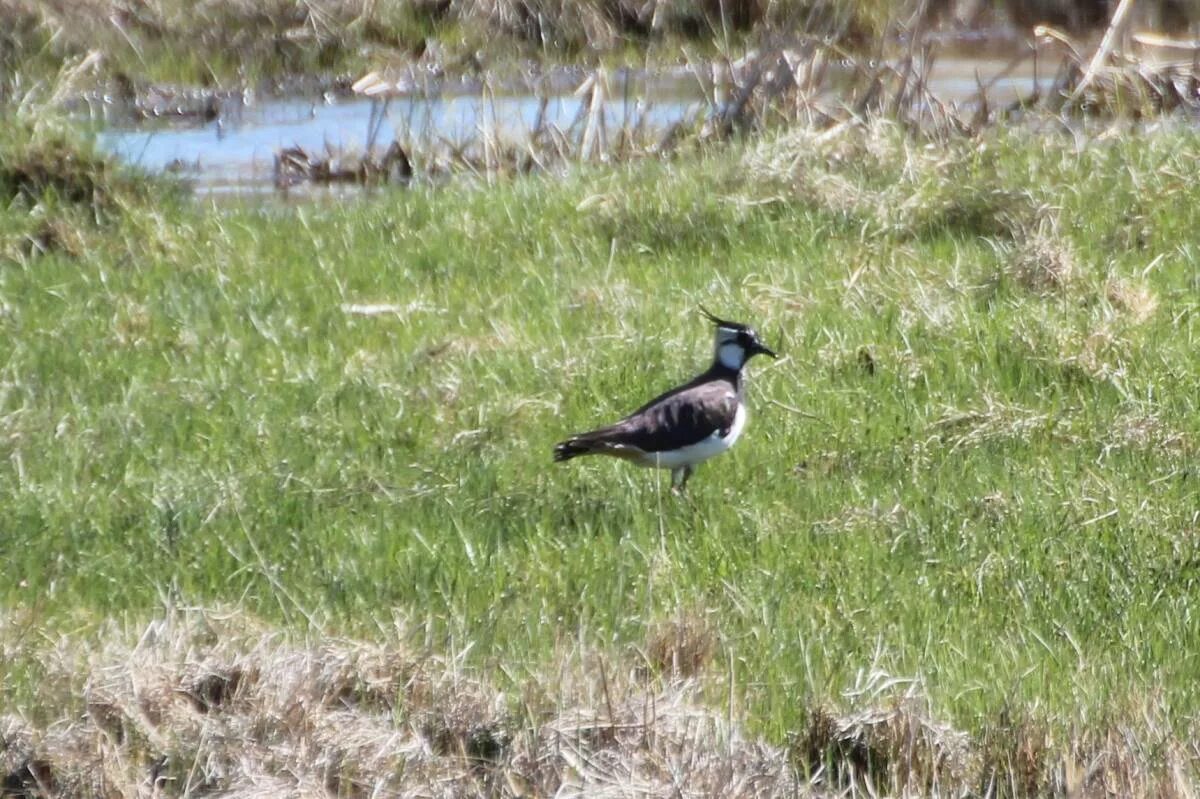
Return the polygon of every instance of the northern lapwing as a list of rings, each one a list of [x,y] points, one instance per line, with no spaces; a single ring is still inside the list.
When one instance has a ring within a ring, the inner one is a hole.
[[[701,307],[702,312],[716,327],[714,361],[708,369],[694,379],[657,397],[615,424],[572,436],[554,447],[554,461],[566,461],[581,455],[600,454],[626,459],[642,466],[671,469],[673,490],[681,492],[698,464],[729,449],[738,439],[744,428],[747,416],[744,400],[743,368],[750,358],[761,353],[776,359],[777,355],[762,342],[755,330],[744,324],[722,320]]]

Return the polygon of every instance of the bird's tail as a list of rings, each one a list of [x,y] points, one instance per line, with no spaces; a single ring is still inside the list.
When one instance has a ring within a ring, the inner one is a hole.
[[[561,462],[566,461],[578,456],[592,453],[594,450],[593,442],[589,442],[586,435],[580,436],[575,436],[559,443],[555,445],[553,458],[555,462]]]

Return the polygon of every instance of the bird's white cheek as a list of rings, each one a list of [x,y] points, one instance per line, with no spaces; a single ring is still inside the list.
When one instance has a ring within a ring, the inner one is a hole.
[[[735,343],[727,343],[721,345],[718,349],[718,357],[722,364],[727,368],[736,370],[742,367],[746,358],[744,349],[739,345]]]

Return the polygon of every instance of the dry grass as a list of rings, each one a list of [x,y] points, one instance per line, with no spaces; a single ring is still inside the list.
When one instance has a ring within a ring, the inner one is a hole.
[[[501,691],[464,674],[456,661],[413,654],[396,631],[385,645],[324,637],[298,645],[238,614],[179,613],[151,625],[135,640],[113,633],[94,654],[72,641],[46,654],[47,683],[69,688],[38,711],[63,714],[57,722],[40,729],[12,714],[1,723],[4,785],[36,795],[73,796],[193,795],[217,792],[238,797],[277,795],[404,796],[693,795],[772,796],[792,793],[799,784],[784,751],[749,738],[723,715],[697,705],[697,685],[677,679],[637,686],[591,673],[575,683],[581,695],[549,697],[538,706],[517,708]],[[663,643],[683,666],[701,668],[703,657],[694,638]]]
[[[730,707],[713,711],[701,700],[715,643],[708,624],[688,615],[661,626],[649,638],[650,654],[662,668],[662,678],[628,675],[594,658],[565,660],[554,681],[534,681],[515,698],[467,672],[456,659],[417,654],[406,645],[403,624],[384,632],[382,644],[319,635],[297,643],[237,612],[172,612],[135,636],[109,629],[98,647],[71,638],[37,646],[44,692],[33,717],[11,712],[0,719],[0,763],[6,795],[29,796],[372,796],[716,796],[747,797],[825,796],[1045,795],[1191,796],[1200,755],[1194,742],[1167,737],[1164,709],[1149,703],[1132,721],[1064,743],[1033,719],[998,719],[979,739],[933,719],[919,681],[895,678],[877,669],[864,670],[836,708],[818,704],[787,747],[774,747],[746,733]],[[5,659],[36,654],[11,617],[3,627]]]
[[[613,48],[626,39],[656,37],[668,34],[699,36],[723,36],[756,28],[801,31],[840,38],[857,38],[880,33],[887,14],[898,10],[881,3],[835,4],[791,0],[768,2],[757,0],[702,0],[696,3],[673,0],[503,0],[451,0],[447,10],[462,20],[474,20],[524,40],[566,50],[604,50]],[[899,12],[912,11],[906,7]]]
[[[1080,272],[1079,258],[1070,242],[1061,235],[1057,216],[1045,214],[1037,222],[1019,233],[1010,241],[996,243],[1002,279],[1008,279],[1024,289],[1040,295],[1051,295],[1063,292]]]
[[[14,68],[46,55],[58,60],[95,52],[103,57],[105,72],[125,90],[150,82],[217,84],[246,82],[260,77],[285,78],[309,72],[343,72],[371,63],[406,61],[430,53],[450,67],[478,68],[483,62],[511,60],[513,55],[561,57],[608,53],[678,37],[710,47],[712,41],[780,32],[862,41],[880,34],[893,9],[886,3],[813,2],[809,0],[763,3],[756,0],[708,0],[698,3],[655,0],[315,0],[294,1],[206,0],[194,4],[175,0],[0,0],[0,16],[13,22],[0,37],[0,58]]]
[[[1111,429],[1110,440],[1106,443],[1103,451],[1107,453],[1122,448],[1189,453],[1194,452],[1196,445],[1192,438],[1184,432],[1172,428],[1155,415],[1142,412],[1131,411],[1114,420]]]
[[[704,132],[707,139],[722,139],[733,134],[773,127],[803,127],[821,131],[886,118],[909,130],[941,135],[970,132],[973,128],[929,91],[927,71],[933,61],[910,56],[879,60],[859,56],[838,45],[815,39],[804,39],[794,44],[753,50],[737,60],[719,59],[710,63],[693,63],[691,68],[709,103],[711,115]]]
[[[1185,40],[1172,40],[1154,36],[1152,40],[1174,42],[1166,50],[1171,56],[1166,57],[1154,47],[1140,48],[1135,38],[1128,37],[1129,19],[1114,11],[1108,33],[1094,51],[1082,47],[1063,32],[1043,26],[1035,27],[1035,34],[1063,57],[1055,86],[1042,97],[1049,108],[1070,114],[1126,118],[1144,118],[1180,111],[1194,114],[1200,110],[1200,72],[1197,68],[1196,49]]]
[[[674,619],[654,625],[649,633],[646,648],[646,660],[655,673],[677,678],[690,678],[698,675],[710,665],[717,648],[716,632],[711,621],[698,614],[682,613]]]
[[[937,441],[954,452],[999,441],[1026,440],[1035,435],[1048,435],[1060,440],[1065,440],[1069,433],[1063,430],[1064,420],[1047,414],[1005,403],[993,397],[985,396],[981,408],[965,411],[949,410],[931,424],[931,429]]]
[[[1112,306],[1137,324],[1146,323],[1153,317],[1158,307],[1158,299],[1154,292],[1144,282],[1114,277],[1107,282],[1105,289],[1105,297]]]
[[[815,780],[857,795],[896,794],[921,796],[957,793],[969,779],[972,771],[978,768],[977,754],[972,752],[968,734],[933,720],[916,681],[895,679],[882,672],[874,670],[860,674],[859,684],[845,694],[853,709],[839,714],[821,706],[812,711],[807,728],[793,740],[793,754]]]

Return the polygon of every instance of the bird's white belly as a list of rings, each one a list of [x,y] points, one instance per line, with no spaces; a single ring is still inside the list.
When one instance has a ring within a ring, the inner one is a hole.
[[[643,453],[638,461],[642,466],[672,469],[695,465],[723,452],[730,448],[739,437],[745,425],[747,417],[744,405],[739,404],[732,425],[724,437],[719,430],[708,437],[694,444],[670,451],[652,452]]]

